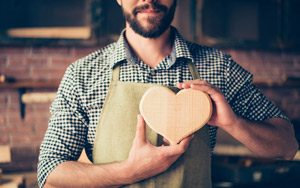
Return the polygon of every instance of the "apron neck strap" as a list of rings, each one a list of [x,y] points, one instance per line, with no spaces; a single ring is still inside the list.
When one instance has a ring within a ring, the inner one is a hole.
[[[200,79],[200,75],[195,65],[191,60],[187,60],[188,67],[192,75],[193,79],[193,80],[198,79]]]
[[[187,60],[188,67],[191,73],[194,80],[196,79],[200,79],[200,75],[195,65],[191,60]],[[120,67],[120,65],[117,65],[117,66],[113,68],[112,81],[115,82],[119,81]]]
[[[115,82],[119,81],[120,67],[120,65],[117,65],[117,66],[113,68],[112,73],[113,71],[112,76],[112,81]]]

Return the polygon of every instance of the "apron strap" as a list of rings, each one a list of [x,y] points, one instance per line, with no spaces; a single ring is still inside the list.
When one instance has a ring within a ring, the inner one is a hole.
[[[113,71],[112,74],[112,82],[116,82],[119,81],[120,66],[118,65],[115,67],[114,67],[112,71]]]
[[[188,67],[191,73],[194,80],[197,79],[201,79],[200,76],[200,75],[194,63],[190,60],[188,60],[187,63],[188,63]]]

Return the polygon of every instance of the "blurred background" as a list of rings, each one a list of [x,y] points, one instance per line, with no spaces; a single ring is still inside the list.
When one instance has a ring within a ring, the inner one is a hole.
[[[2,0],[0,4],[0,187],[37,187],[36,178],[36,170],[40,144],[46,131],[49,117],[49,107],[67,66],[76,60],[118,39],[119,34],[124,27],[124,22],[120,8],[114,0]],[[298,141],[300,134],[300,0],[178,0],[177,12],[173,23],[188,40],[205,45],[217,48],[231,55],[233,59],[253,74],[255,84],[289,116],[294,125]],[[260,159],[255,157],[243,146],[228,135],[220,130],[218,134],[217,145],[214,152],[212,168],[214,187],[287,187],[300,187],[300,157],[299,152],[294,160],[288,161]]]

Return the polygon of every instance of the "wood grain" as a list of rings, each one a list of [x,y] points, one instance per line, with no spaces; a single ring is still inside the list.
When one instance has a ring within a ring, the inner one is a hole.
[[[74,39],[89,39],[91,36],[91,28],[89,27],[38,27],[36,28],[17,28],[9,29],[8,31],[8,35],[12,37],[27,38],[53,38]]]
[[[141,100],[140,105],[140,111],[145,120],[149,127],[159,134],[166,138],[171,144],[175,144],[179,143],[182,139],[188,136],[203,127],[209,120],[211,116],[212,112],[212,105],[210,97],[206,93],[199,91],[191,89],[185,89],[180,91],[176,94],[169,89],[164,87],[153,87],[146,91]]]

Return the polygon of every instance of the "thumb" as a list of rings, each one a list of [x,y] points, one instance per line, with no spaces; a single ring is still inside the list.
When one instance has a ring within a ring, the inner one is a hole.
[[[135,140],[141,143],[145,143],[146,141],[146,133],[145,122],[142,116],[139,114],[137,117],[137,124],[136,131]]]

